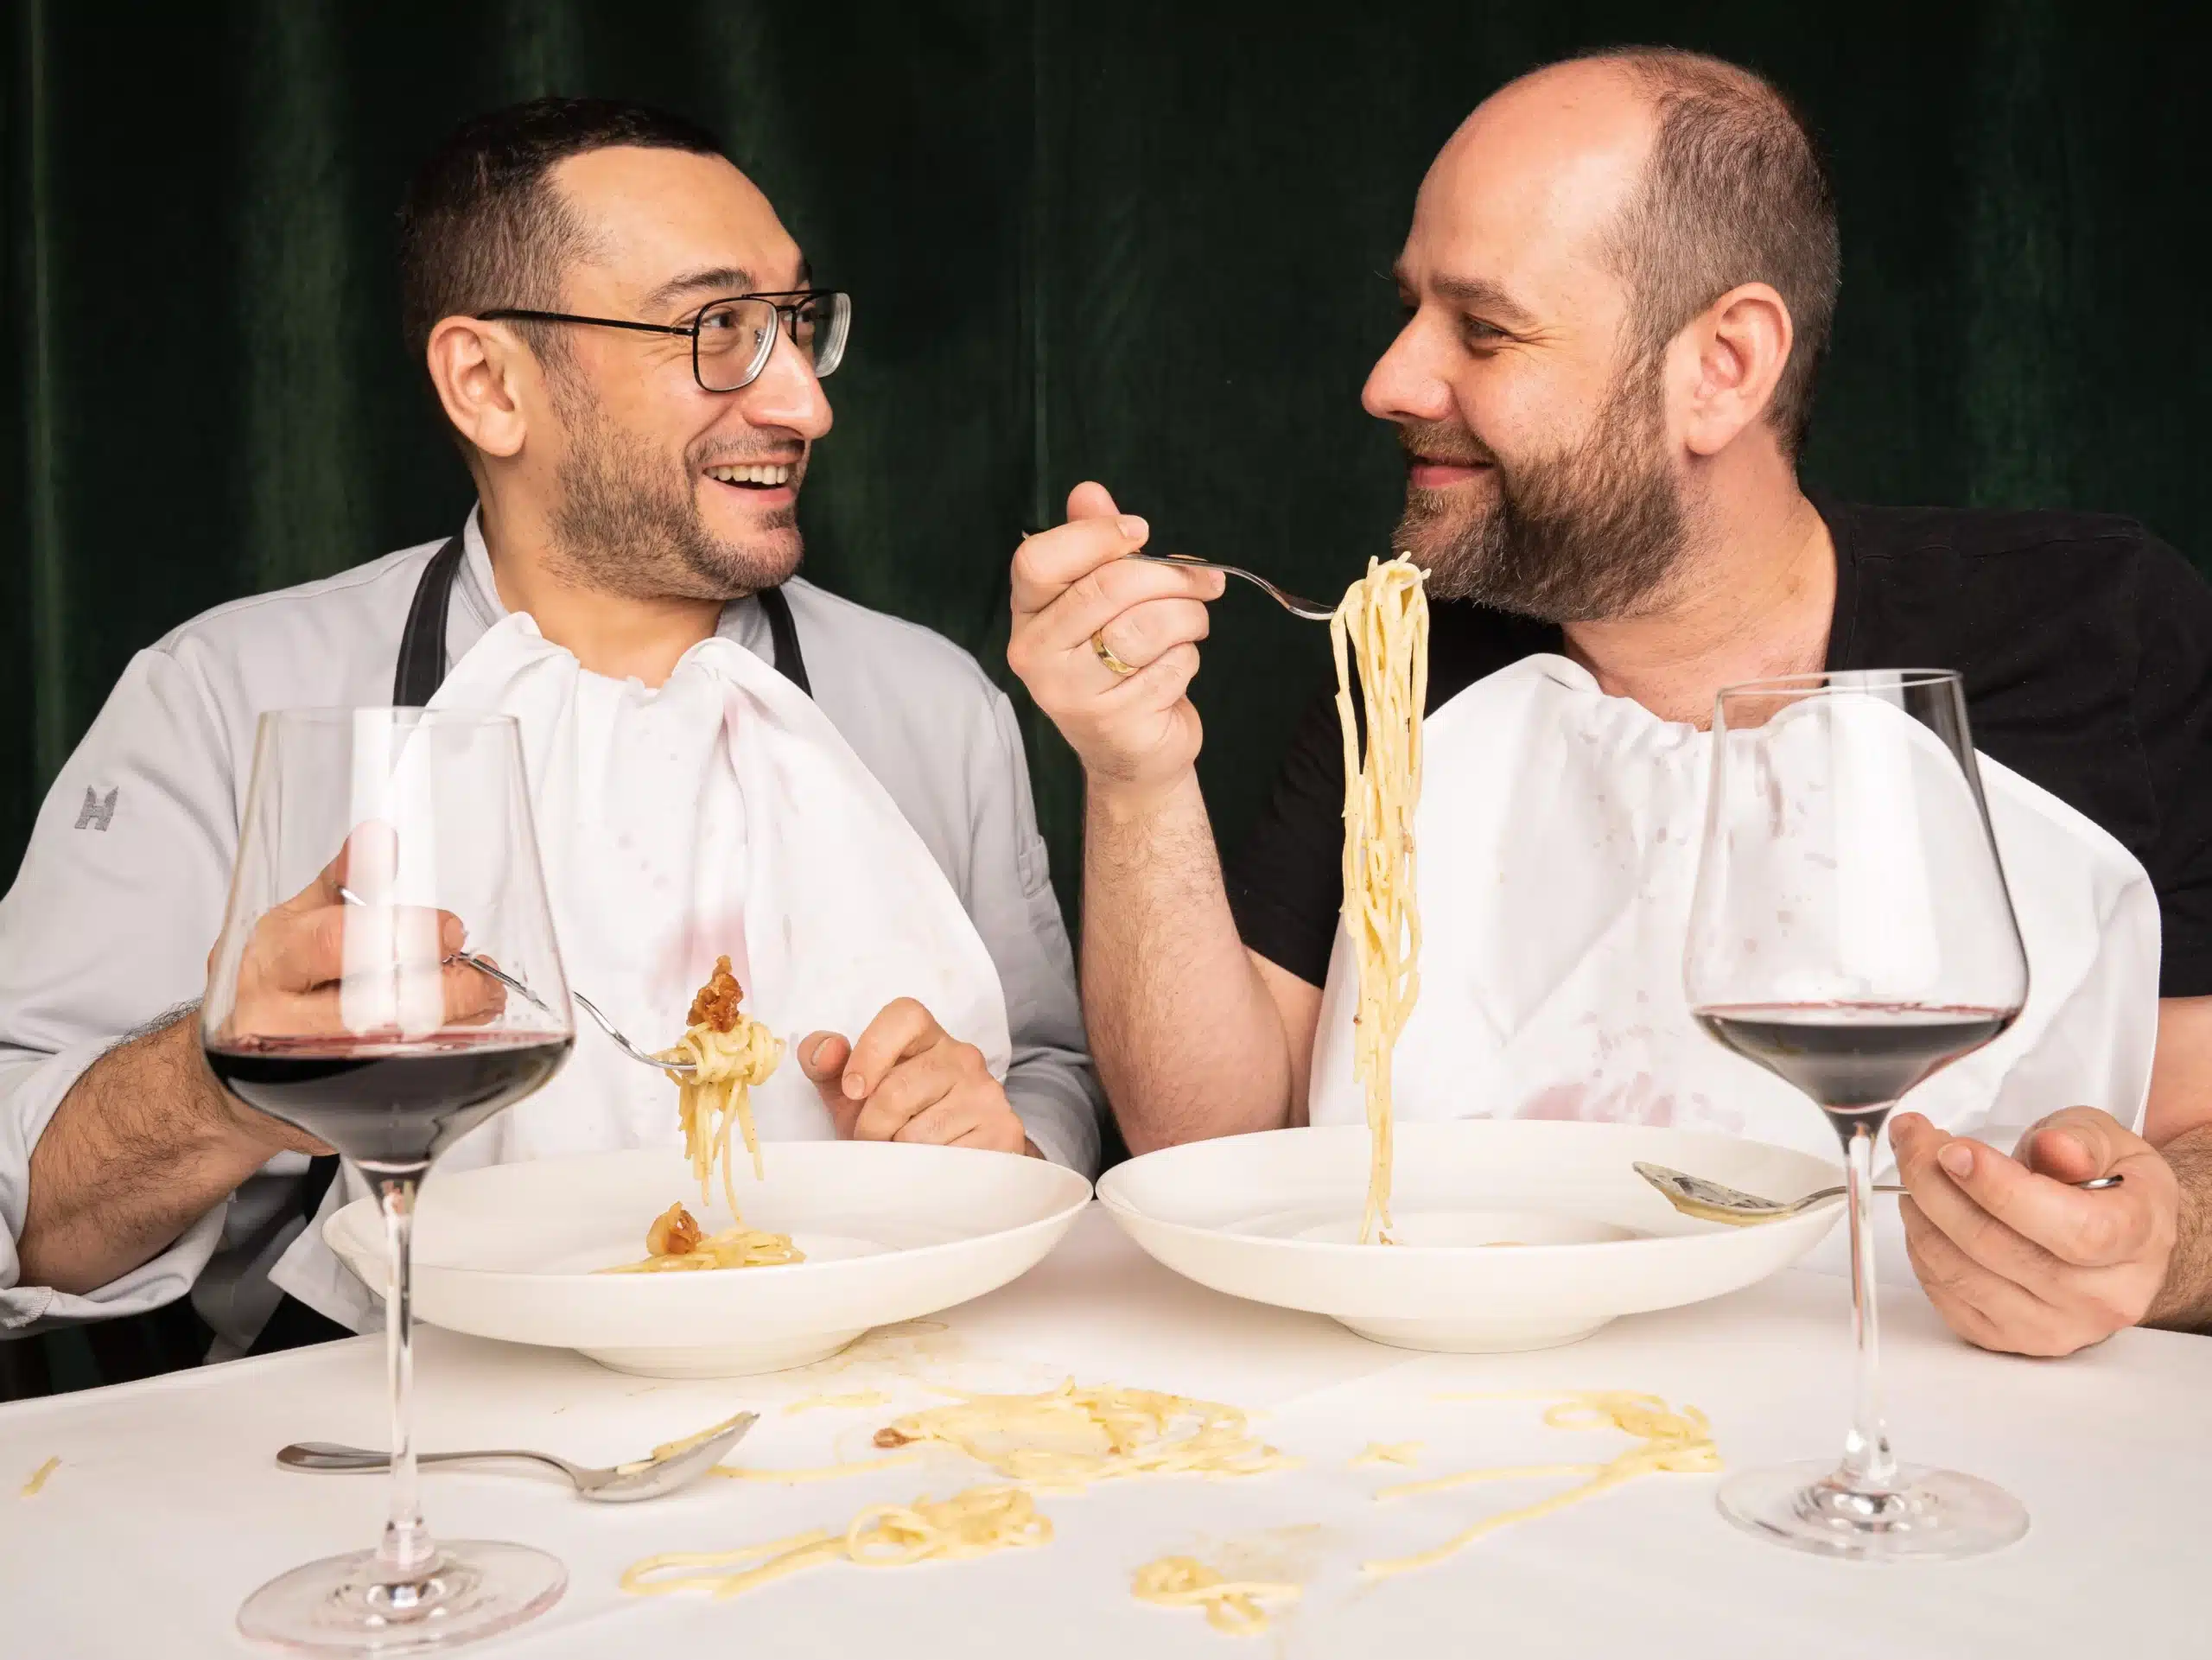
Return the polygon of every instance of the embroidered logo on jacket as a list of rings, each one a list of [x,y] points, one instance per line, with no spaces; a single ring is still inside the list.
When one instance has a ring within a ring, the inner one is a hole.
[[[75,822],[74,828],[80,830],[89,828],[104,833],[108,830],[116,808],[119,786],[111,786],[103,798],[87,785],[82,806]]]

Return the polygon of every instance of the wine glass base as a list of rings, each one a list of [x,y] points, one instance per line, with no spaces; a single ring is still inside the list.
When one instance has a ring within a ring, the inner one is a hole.
[[[327,1558],[296,1568],[259,1587],[240,1608],[237,1624],[242,1635],[295,1652],[335,1655],[403,1655],[445,1650],[512,1628],[556,1603],[566,1587],[566,1570],[556,1558],[529,1547],[494,1542],[463,1541],[443,1542],[421,1580],[402,1587],[379,1584],[375,1551]]]
[[[2019,1502],[1993,1484],[1961,1472],[1911,1466],[1899,1468],[1894,1491],[1878,1495],[1854,1491],[1834,1466],[1809,1461],[1743,1472],[1723,1483],[1716,1496],[1719,1509],[1732,1522],[1751,1533],[1804,1551],[1865,1561],[1952,1560],[1994,1551],[2018,1540],[2028,1530],[2029,1516]]]

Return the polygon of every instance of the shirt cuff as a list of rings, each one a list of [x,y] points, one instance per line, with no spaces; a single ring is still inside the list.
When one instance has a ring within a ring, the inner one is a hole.
[[[1098,1098],[1086,1084],[1088,1066],[1058,1057],[1027,1063],[1018,1054],[1006,1083],[1009,1103],[1042,1156],[1090,1180],[1096,1175],[1102,1149]]]

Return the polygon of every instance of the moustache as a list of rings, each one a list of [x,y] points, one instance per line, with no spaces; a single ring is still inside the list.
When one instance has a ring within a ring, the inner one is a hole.
[[[1397,429],[1397,437],[1408,460],[1459,466],[1496,466],[1496,454],[1475,439],[1465,428],[1445,423],[1402,423]]]
[[[687,464],[692,468],[721,466],[772,465],[799,466],[809,458],[810,448],[806,443],[785,442],[734,446],[718,444],[695,449],[687,455]]]

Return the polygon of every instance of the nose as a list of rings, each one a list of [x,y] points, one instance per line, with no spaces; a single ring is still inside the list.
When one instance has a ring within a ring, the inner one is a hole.
[[[1407,323],[1372,369],[1362,391],[1362,405],[1370,415],[1393,423],[1444,420],[1452,412],[1452,394],[1425,312],[1417,312]]]
[[[809,359],[788,334],[779,329],[766,366],[741,394],[741,409],[750,425],[785,429],[811,442],[830,429],[833,417],[830,406]]]

